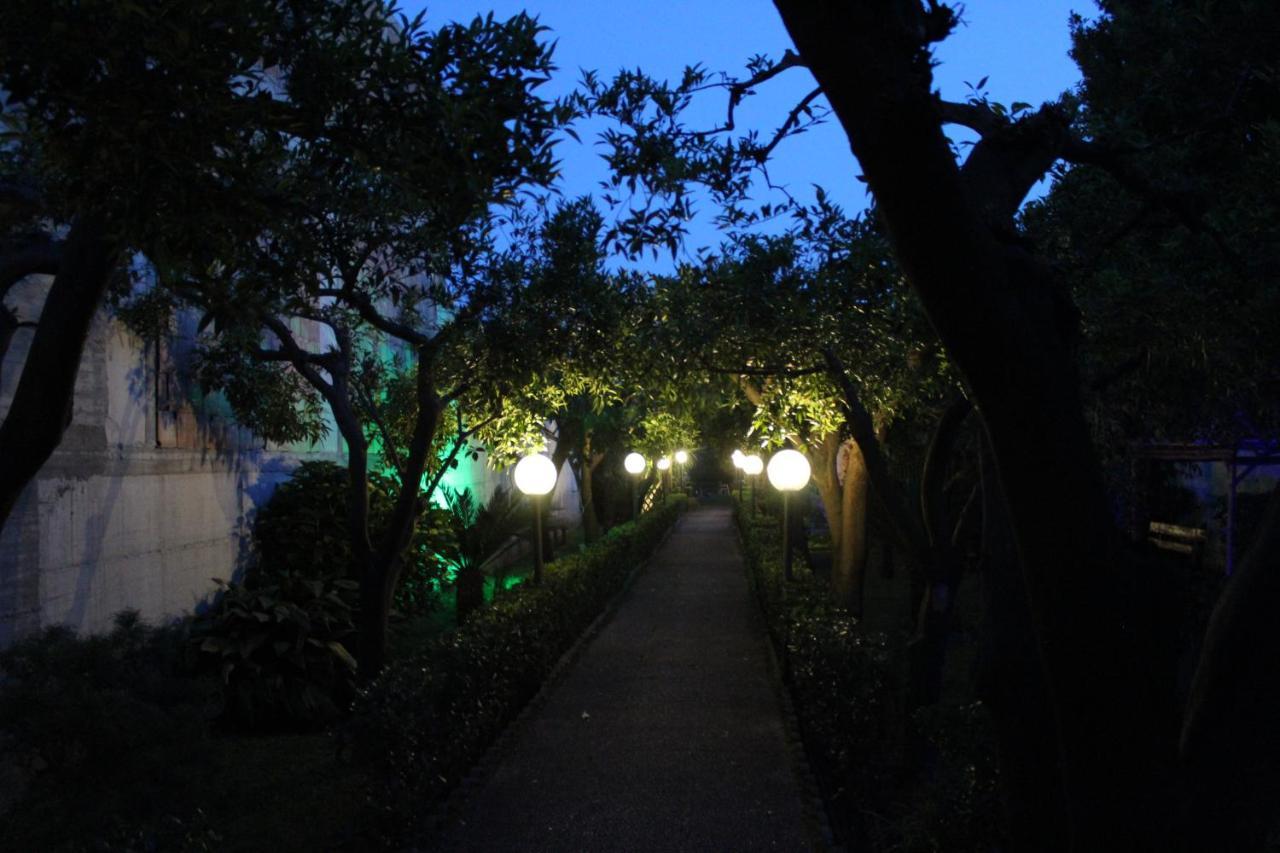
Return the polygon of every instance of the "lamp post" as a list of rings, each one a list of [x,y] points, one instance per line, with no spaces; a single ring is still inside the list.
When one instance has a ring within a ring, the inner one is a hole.
[[[752,517],[756,515],[758,502],[757,495],[759,480],[758,478],[764,469],[764,463],[760,456],[756,454],[752,454],[744,457],[742,467],[744,474],[753,477],[752,502]]]
[[[686,450],[680,449],[675,452],[674,459],[679,471],[678,479],[681,489],[687,492],[687,464],[689,460],[689,454]]]
[[[543,572],[543,545],[541,515],[541,497],[550,493],[556,484],[557,472],[552,460],[541,454],[531,454],[520,459],[515,468],[514,475],[515,484],[520,491],[529,497],[534,509],[535,529],[535,565],[533,579],[534,585],[541,584]]]
[[[735,449],[731,457],[735,469],[739,470],[739,493],[738,498],[741,503],[743,496],[743,486],[744,478],[741,472],[743,462],[747,456],[740,450]]]
[[[785,448],[772,456],[767,467],[767,475],[771,484],[783,494],[783,509],[784,578],[789,582],[793,579],[789,524],[789,496],[791,492],[797,491],[806,485],[810,476],[810,466],[806,458],[797,451]]]
[[[633,476],[632,487],[633,521],[637,518],[639,513],[637,491],[637,481],[640,474],[644,471],[646,464],[644,457],[639,452],[631,452],[624,458],[624,469]]]
[[[669,470],[672,464],[670,457],[663,456],[658,459],[656,463],[656,467],[659,472],[659,481],[662,493],[662,501],[665,506],[670,482],[670,477]]]

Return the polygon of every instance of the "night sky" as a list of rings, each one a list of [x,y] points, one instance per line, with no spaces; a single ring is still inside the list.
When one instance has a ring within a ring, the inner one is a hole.
[[[552,0],[535,6],[519,0],[446,0],[434,3],[409,0],[401,5],[410,14],[426,7],[428,27],[490,11],[502,19],[527,9],[541,20],[557,43],[554,59],[560,70],[545,93],[556,96],[570,91],[580,78],[579,69],[595,69],[606,80],[618,69],[639,67],[651,75],[677,80],[686,65],[700,63],[709,69],[742,74],[745,61],[756,53],[778,57],[791,44],[773,5],[763,0],[701,0],[695,3],[660,0],[645,3],[605,4],[583,0]],[[1096,12],[1092,0],[979,0],[965,4],[961,27],[935,50],[940,63],[935,76],[944,97],[961,101],[971,93],[967,85],[987,78],[986,91],[992,100],[1008,105],[1020,100],[1036,106],[1076,84],[1080,74],[1069,57],[1069,17],[1073,11],[1088,17]],[[833,120],[781,145],[770,168],[771,177],[801,199],[812,198],[812,184],[819,184],[851,214],[867,204],[864,187],[853,178],[859,171],[839,125]],[[754,127],[766,136],[782,121],[789,109],[813,87],[812,79],[804,69],[793,69],[763,87],[738,110],[739,128]],[[567,139],[561,146],[565,195],[599,194],[598,182],[606,173],[602,162],[590,149],[596,139],[591,125],[580,125],[581,146]],[[709,128],[723,119],[724,97],[710,96],[697,107]],[[685,252],[720,242],[712,227],[707,222],[693,228]],[[660,259],[655,268],[665,267],[670,259]],[[966,138],[955,127],[956,139]]]

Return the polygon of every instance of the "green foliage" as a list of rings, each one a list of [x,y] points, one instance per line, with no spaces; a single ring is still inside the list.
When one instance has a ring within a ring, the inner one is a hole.
[[[0,652],[0,764],[10,784],[16,783],[22,795],[0,822],[0,848],[8,850],[118,850],[167,849],[214,849],[213,838],[198,826],[197,803],[185,781],[192,768],[208,760],[208,723],[216,709],[217,685],[209,679],[192,678],[183,665],[183,644],[180,630],[150,628],[141,623],[134,611],[117,614],[114,628],[109,634],[79,638],[65,628],[51,628]]]
[[[223,591],[209,612],[194,621],[191,640],[201,668],[217,674],[226,689],[222,720],[237,728],[261,730],[317,726],[338,717],[354,693],[356,663],[347,646],[355,632],[350,606],[341,594],[357,587],[353,581],[311,579],[284,574],[277,579],[250,588],[218,581]]]
[[[542,586],[521,585],[416,657],[393,663],[359,696],[349,734],[353,749],[376,764],[376,776],[368,798],[377,830],[387,845],[405,842],[426,806],[456,784],[502,729],[528,701],[562,655],[616,593],[631,570],[650,554],[685,507],[682,499],[612,531],[597,543],[548,565]]]
[[[346,468],[325,461],[307,461],[295,469],[290,480],[280,485],[257,515],[253,534],[259,562],[246,576],[246,586],[252,588],[264,583],[277,583],[290,576],[307,579],[360,581],[358,572],[353,570],[346,516],[348,481]],[[435,507],[425,507],[411,541],[409,558],[396,591],[395,606],[404,615],[425,613],[438,605],[449,540],[448,513]],[[375,474],[369,480],[370,527],[374,538],[382,534],[393,506],[397,488],[390,478]],[[353,592],[343,596],[354,608],[356,597]]]

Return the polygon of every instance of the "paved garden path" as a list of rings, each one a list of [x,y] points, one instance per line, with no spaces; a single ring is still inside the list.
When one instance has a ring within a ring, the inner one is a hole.
[[[460,851],[685,851],[808,850],[814,848],[774,686],[762,626],[749,591],[729,509],[705,506],[687,514],[638,578],[617,611],[534,712],[517,724],[513,739],[485,782],[467,797],[460,814],[431,848]]]

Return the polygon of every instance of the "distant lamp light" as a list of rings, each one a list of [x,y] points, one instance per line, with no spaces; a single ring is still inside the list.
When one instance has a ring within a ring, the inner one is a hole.
[[[745,458],[745,454],[740,450],[735,449],[732,454],[731,458],[735,468],[741,468],[743,459]]]
[[[665,456],[659,458],[656,463],[657,470],[666,471],[671,468],[671,459]]]
[[[557,478],[557,472],[551,459],[541,454],[532,454],[521,458],[515,467],[514,474],[515,485],[523,494],[531,496],[540,496],[548,494],[554,489]]]
[[[677,464],[682,465],[686,464],[689,459],[689,455],[687,451],[683,450],[678,450],[674,455],[674,459]]]
[[[770,482],[777,490],[785,492],[796,491],[804,487],[808,482],[811,472],[810,464],[803,454],[791,449],[784,449],[774,454],[767,465],[767,475]]]
[[[760,456],[753,454],[744,457],[741,466],[744,473],[750,476],[755,476],[760,474],[764,469],[764,463]]]

